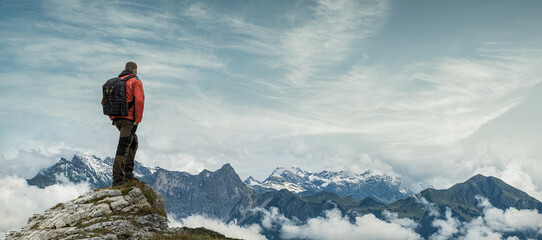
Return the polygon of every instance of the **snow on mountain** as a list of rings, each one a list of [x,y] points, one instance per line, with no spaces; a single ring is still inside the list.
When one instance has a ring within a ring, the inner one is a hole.
[[[286,189],[299,195],[311,195],[321,191],[327,191],[344,197],[350,195],[359,200],[369,197],[373,198],[384,203],[390,203],[400,199],[404,199],[412,193],[402,185],[400,178],[392,175],[378,173],[370,170],[360,174],[348,171],[330,172],[332,171],[324,171],[317,173],[306,171],[296,167],[290,168],[276,168],[269,177],[262,182],[256,180],[251,177],[244,181],[246,184],[252,186],[255,190],[260,192],[275,191]]]
[[[300,196],[306,196],[313,195],[322,191],[333,193],[342,197],[351,196],[359,200],[369,197],[383,203],[390,203],[407,197],[412,193],[402,185],[400,178],[391,175],[368,171],[360,174],[347,171],[332,172],[326,171],[315,173],[297,168],[276,168],[265,181],[260,182],[250,177],[244,182],[260,193],[285,189]],[[52,166],[39,172],[34,178],[27,180],[29,184],[44,187],[67,180],[74,183],[87,182],[93,187],[97,188],[110,186],[112,177],[112,167],[114,159],[109,157],[102,159],[90,154],[82,153],[76,153],[71,160],[62,159]],[[135,161],[134,166],[134,175],[141,179],[146,179],[158,171],[160,167],[150,168]]]
[[[74,164],[79,163],[85,166],[88,171],[95,173],[89,176],[93,179],[88,179],[92,182],[108,182],[110,178],[112,169],[112,160],[111,165],[104,161],[93,155],[82,153],[76,153],[73,158],[71,162]]]
[[[34,185],[42,188],[51,185],[67,180],[74,183],[87,182],[93,187],[98,188],[109,186],[111,185],[112,177],[112,166],[115,159],[108,157],[102,160],[102,159],[90,154],[79,152],[77,152],[70,161],[63,158],[58,162],[49,168],[43,169],[33,178],[26,181],[31,185]],[[137,177],[143,177],[151,175],[157,169],[147,167],[136,161],[134,163],[134,175]]]

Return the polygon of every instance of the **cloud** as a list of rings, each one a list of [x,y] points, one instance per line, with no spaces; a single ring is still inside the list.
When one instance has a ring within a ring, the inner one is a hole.
[[[267,229],[279,230],[282,226],[287,225],[294,225],[299,222],[298,221],[294,221],[286,217],[282,214],[280,213],[279,209],[275,207],[271,207],[270,209],[258,208],[250,209],[252,210],[250,211],[263,213],[263,218],[261,222],[262,226]]]
[[[404,227],[396,222],[389,222],[381,220],[371,214],[367,214],[360,217],[356,217],[352,224],[347,216],[343,216],[339,210],[330,210],[326,212],[324,217],[321,217],[309,219],[305,225],[283,225],[281,237],[287,239],[297,238],[306,239],[420,239],[419,235],[415,233],[413,229]],[[408,226],[413,226],[409,222]]]
[[[383,214],[384,219],[388,222],[391,223],[400,225],[401,227],[414,230],[415,229],[420,225],[415,221],[409,218],[400,218],[398,217],[398,213],[388,212],[390,211],[384,211]]]
[[[283,60],[285,64],[285,68],[290,70],[286,76],[287,81],[295,85],[306,86],[312,84],[314,78],[319,78],[322,74],[327,75],[326,71],[345,59],[355,45],[356,40],[364,39],[372,36],[382,23],[386,14],[387,6],[387,1],[351,1],[347,0],[335,1],[322,0],[316,2],[316,6],[312,10],[314,11],[313,18],[302,26],[293,29],[285,33],[282,44]]]
[[[277,45],[280,40],[281,34],[280,25],[276,26],[264,26],[253,23],[249,17],[230,13],[204,3],[199,2],[190,5],[181,11],[181,15],[192,21],[197,27],[215,33],[208,38],[201,39],[202,43],[211,48],[219,50],[225,49],[238,51],[250,54],[254,56],[263,57],[278,56]],[[257,11],[255,8],[249,11]]]
[[[421,197],[417,194],[413,196],[416,202],[423,205],[424,210],[428,212],[429,214],[429,216],[438,217],[440,216],[440,212],[439,212],[436,204],[428,201],[428,200],[423,197],[419,198]]]
[[[265,240],[266,238],[260,234],[261,228],[257,225],[253,225],[246,227],[242,227],[238,226],[233,223],[225,223],[220,220],[216,219],[209,218],[199,215],[189,216],[189,217],[177,220],[175,217],[168,213],[170,222],[169,225],[171,227],[187,227],[192,228],[203,227],[223,234],[228,237],[235,238],[244,239]]]
[[[32,214],[39,213],[59,203],[68,201],[77,197],[90,190],[89,184],[83,183],[79,184],[67,183],[53,185],[42,189],[27,184],[26,180],[18,177],[9,176],[5,176],[0,179],[2,183],[0,186],[0,235],[5,234],[13,230],[17,230],[25,225],[27,220]]]
[[[535,238],[542,236],[542,215],[536,210],[530,210],[526,209],[520,210],[514,208],[510,208],[505,210],[499,209],[492,206],[488,199],[477,196],[478,206],[483,209],[482,215],[468,222],[462,222],[452,217],[450,208],[446,210],[445,219],[434,219],[433,226],[439,230],[429,238],[432,239],[448,239],[453,238],[469,240],[472,239],[502,239],[507,235],[506,239],[518,239],[518,237]],[[521,235],[517,236],[517,232],[526,236]]]
[[[539,60],[536,54],[516,53],[523,54],[523,58],[503,58],[502,53],[495,51],[491,60],[480,60],[449,58],[429,63],[414,63],[400,70],[382,66],[356,66],[337,80],[324,82],[311,82],[310,87],[297,89],[299,98],[290,99],[291,105],[300,106],[294,110],[306,119],[310,119],[314,122],[306,127],[317,133],[340,132],[367,134],[376,140],[384,142],[391,148],[401,146],[413,147],[449,144],[468,137],[483,125],[525,101],[525,92],[541,81],[531,73],[537,71]]]
[[[492,239],[494,240],[498,239],[502,239],[502,234],[496,232],[484,225],[483,221],[480,219],[476,219],[471,221],[472,225],[468,226],[465,230],[466,232],[460,237],[458,237],[458,239],[465,240],[469,240],[484,239],[488,240]]]
[[[461,223],[460,221],[452,217],[452,215],[451,210],[447,208],[445,214],[445,219],[436,219],[432,222],[432,226],[438,229],[438,231],[432,235],[431,235],[429,239],[432,240],[441,240],[452,239],[454,235],[455,234],[459,232],[459,227]]]
[[[495,231],[502,232],[510,232],[519,231],[523,232],[528,231],[534,231],[541,235],[542,235],[542,215],[536,210],[524,210],[526,209],[519,210],[515,208],[511,208],[504,210],[499,209],[492,206],[488,199],[478,196],[479,206],[484,208],[483,219],[489,228]]]
[[[68,144],[64,143],[60,143],[59,145],[53,144],[48,145],[41,143],[37,144],[34,141],[34,147],[28,148],[29,150],[21,150],[14,152],[6,152],[9,154],[0,158],[0,176],[16,176],[26,178],[32,178],[42,169],[50,166],[59,161],[63,157],[70,160],[77,150]],[[33,142],[30,141],[26,143]]]
[[[326,210],[323,217],[310,218],[305,223],[301,223],[299,220],[286,218],[278,209],[274,207],[268,210],[260,208],[252,209],[254,211],[262,213],[262,219],[261,224],[264,229],[280,232],[281,239],[420,239],[420,236],[413,231],[418,226],[413,220],[397,218],[397,214],[387,212],[385,214],[386,220],[381,220],[370,214],[359,217],[357,217],[351,222],[348,216],[344,216],[338,209]]]

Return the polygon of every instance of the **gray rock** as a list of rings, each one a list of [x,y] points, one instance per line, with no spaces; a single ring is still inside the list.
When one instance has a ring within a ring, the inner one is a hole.
[[[113,211],[120,211],[120,210],[128,205],[128,202],[121,196],[113,198],[112,199],[110,205]],[[110,199],[108,198],[107,198],[105,199]]]
[[[35,214],[29,218],[27,225],[20,230],[9,233],[5,238],[9,240],[16,239],[86,239],[103,240],[117,239],[120,235],[134,239],[147,239],[160,232],[169,232],[167,224],[167,216],[158,215],[166,212],[163,196],[146,184],[143,190],[133,186],[126,186],[127,190],[111,189],[100,189],[88,192],[78,198],[68,202],[60,204],[40,214]],[[153,204],[149,203],[143,192],[150,193],[155,200]]]
[[[105,214],[111,214],[112,212],[111,208],[110,208],[109,204],[105,203],[97,205],[94,207],[99,210],[100,211],[101,211]]]

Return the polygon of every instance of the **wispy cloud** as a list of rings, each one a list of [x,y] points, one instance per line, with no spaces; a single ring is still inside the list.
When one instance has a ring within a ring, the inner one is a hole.
[[[521,103],[528,97],[528,90],[541,81],[532,72],[538,72],[539,61],[535,54],[523,55],[523,58],[501,60],[501,53],[495,52],[491,60],[454,59],[449,58],[431,63],[413,64],[399,71],[385,67],[357,67],[337,80],[312,84],[308,89],[298,88],[298,97],[290,100],[295,110],[306,119],[311,119],[319,123],[319,132],[330,132],[334,131],[369,134],[390,144],[425,145],[437,145],[450,143],[468,137],[481,126]]]
[[[281,50],[284,54],[282,59],[288,72],[285,77],[287,81],[295,85],[300,83],[304,88],[314,84],[315,79],[319,79],[323,76],[333,77],[327,73],[340,63],[344,63],[351,51],[355,46],[357,40],[361,40],[372,36],[381,25],[385,18],[387,7],[387,1],[331,1],[323,0],[317,2],[316,6],[313,8],[314,14],[312,19],[302,26],[293,29],[285,33],[285,36],[282,41],[283,47]]]

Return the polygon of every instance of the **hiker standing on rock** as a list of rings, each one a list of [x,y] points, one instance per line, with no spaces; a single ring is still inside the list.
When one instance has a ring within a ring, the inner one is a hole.
[[[108,80],[103,86],[103,95],[102,102],[104,114],[109,116],[109,117],[120,132],[119,140],[113,166],[113,186],[118,186],[129,180],[138,180],[133,176],[134,160],[138,146],[138,139],[136,133],[137,128],[142,119],[145,98],[141,80],[136,76],[137,72],[137,65],[133,62],[127,62],[124,71],[120,73],[118,77]]]

